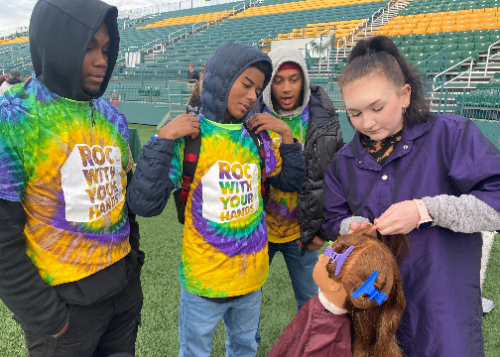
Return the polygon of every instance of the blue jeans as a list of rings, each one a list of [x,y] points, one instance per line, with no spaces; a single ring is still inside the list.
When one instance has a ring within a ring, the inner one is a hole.
[[[311,298],[318,294],[318,288],[312,277],[313,270],[318,260],[318,251],[312,251],[306,250],[305,254],[301,257],[301,251],[297,240],[286,243],[273,243],[269,242],[269,263],[270,265],[276,253],[280,252],[283,254],[291,280],[297,304],[297,311]]]
[[[261,298],[261,290],[256,291],[226,302],[214,302],[189,292],[182,287],[179,310],[179,332],[180,350],[179,357],[206,357],[210,355],[212,342],[217,323],[223,318],[227,338],[226,345],[226,357],[255,357],[257,350],[257,343],[255,339],[259,321]]]

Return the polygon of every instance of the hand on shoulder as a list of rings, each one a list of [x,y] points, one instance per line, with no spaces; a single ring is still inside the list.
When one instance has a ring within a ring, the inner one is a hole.
[[[159,131],[158,138],[162,138],[174,140],[189,135],[194,139],[198,135],[200,131],[200,125],[197,117],[196,117],[191,114],[181,114],[175,118]]]

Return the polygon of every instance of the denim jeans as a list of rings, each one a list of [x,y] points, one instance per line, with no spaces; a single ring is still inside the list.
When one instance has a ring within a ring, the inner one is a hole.
[[[283,254],[292,283],[292,285],[297,303],[297,311],[311,298],[318,294],[318,288],[312,277],[313,270],[318,260],[318,251],[312,251],[306,250],[305,254],[301,257],[301,251],[297,240],[286,243],[273,243],[269,242],[269,263],[270,265],[276,253],[280,252]]]
[[[179,332],[180,350],[179,357],[206,357],[210,355],[212,342],[217,323],[223,318],[227,338],[226,345],[226,357],[255,357],[257,350],[257,344],[255,337],[259,321],[261,298],[261,289],[226,302],[214,302],[189,292],[182,287],[179,310]]]

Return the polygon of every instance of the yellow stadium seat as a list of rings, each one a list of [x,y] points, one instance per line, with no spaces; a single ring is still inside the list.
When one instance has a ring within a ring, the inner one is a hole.
[[[454,26],[455,25],[455,21],[442,21],[441,23],[440,21],[441,27],[443,27]]]
[[[477,9],[473,9],[473,11],[471,12],[476,13],[484,13],[484,8],[479,8]]]
[[[405,35],[413,33],[413,29],[402,29],[404,30],[400,30],[399,33],[401,35]]]
[[[462,14],[470,14],[472,13],[472,9],[468,9],[466,10],[460,10],[459,13]]]
[[[427,32],[427,28],[425,27],[419,27],[415,29],[413,33],[418,34],[428,33]]]
[[[408,23],[404,25],[404,29],[413,29],[411,30],[418,28],[418,24],[416,23]]]
[[[484,24],[485,28],[489,30],[490,29],[500,29],[500,22],[495,22],[497,23],[488,23]]]
[[[427,29],[427,33],[434,33],[443,32],[441,27],[430,27]]]
[[[457,31],[455,26],[446,26],[442,27],[443,32],[448,32]]]
[[[401,31],[397,30],[392,30],[383,35],[390,36],[394,36],[402,34],[406,34],[405,33],[401,33]]]

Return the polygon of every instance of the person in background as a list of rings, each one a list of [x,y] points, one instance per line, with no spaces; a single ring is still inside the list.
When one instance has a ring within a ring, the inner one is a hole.
[[[39,0],[34,7],[30,22],[30,49],[35,74],[28,82],[17,85],[0,98],[0,298],[23,328],[29,356],[46,357],[102,357],[117,353],[134,353],[143,300],[140,275],[145,254],[139,250],[139,225],[125,201],[126,184],[131,180],[133,163],[128,146],[128,126],[124,115],[102,96],[110,80],[119,51],[118,9],[98,0],[75,1],[59,0]]]
[[[205,72],[206,64],[202,64],[201,67],[201,73],[203,74]]]
[[[297,304],[297,311],[311,298],[318,294],[318,288],[311,276],[318,259],[318,251],[327,240],[327,236],[321,228],[323,217],[323,182],[326,169],[333,156],[343,145],[341,129],[334,106],[324,89],[311,83],[303,55],[295,48],[283,46],[271,51],[269,55],[273,63],[273,72],[270,84],[266,88],[263,95],[256,104],[249,115],[265,115],[278,118],[292,130],[294,138],[303,145],[306,164],[306,177],[304,186],[294,192],[285,192],[271,185],[269,201],[265,208],[269,238],[269,257],[270,265],[276,253],[281,252],[284,256],[291,280]],[[279,146],[282,138],[277,133],[269,133],[275,144]]]
[[[4,76],[0,76],[0,88],[2,84],[7,80]]]
[[[199,80],[199,75],[197,71],[195,70],[194,65],[192,62],[189,66],[189,71],[187,75],[188,82],[193,83]]]
[[[454,357],[484,356],[480,278],[482,247],[481,231],[494,231],[500,229],[500,153],[470,119],[450,114],[430,114],[428,102],[424,96],[421,74],[400,53],[392,40],[384,35],[357,42],[351,53],[348,64],[339,77],[339,83],[350,122],[357,131],[353,139],[334,158],[328,168],[325,178],[325,217],[323,228],[331,239],[358,229],[366,222],[374,223],[379,233],[385,236],[408,234],[411,248],[400,267],[407,304],[397,335],[405,356],[410,357],[433,356]]]
[[[201,95],[203,86],[202,81],[203,83],[203,77],[204,73],[203,71],[200,75],[199,81],[196,83],[193,89],[189,98],[189,101],[186,110],[186,114],[191,114],[195,116],[199,114],[201,106]]]
[[[17,84],[22,83],[22,76],[19,70],[13,69],[10,73],[10,78],[3,83],[0,87],[0,95],[2,95],[11,88]]]

